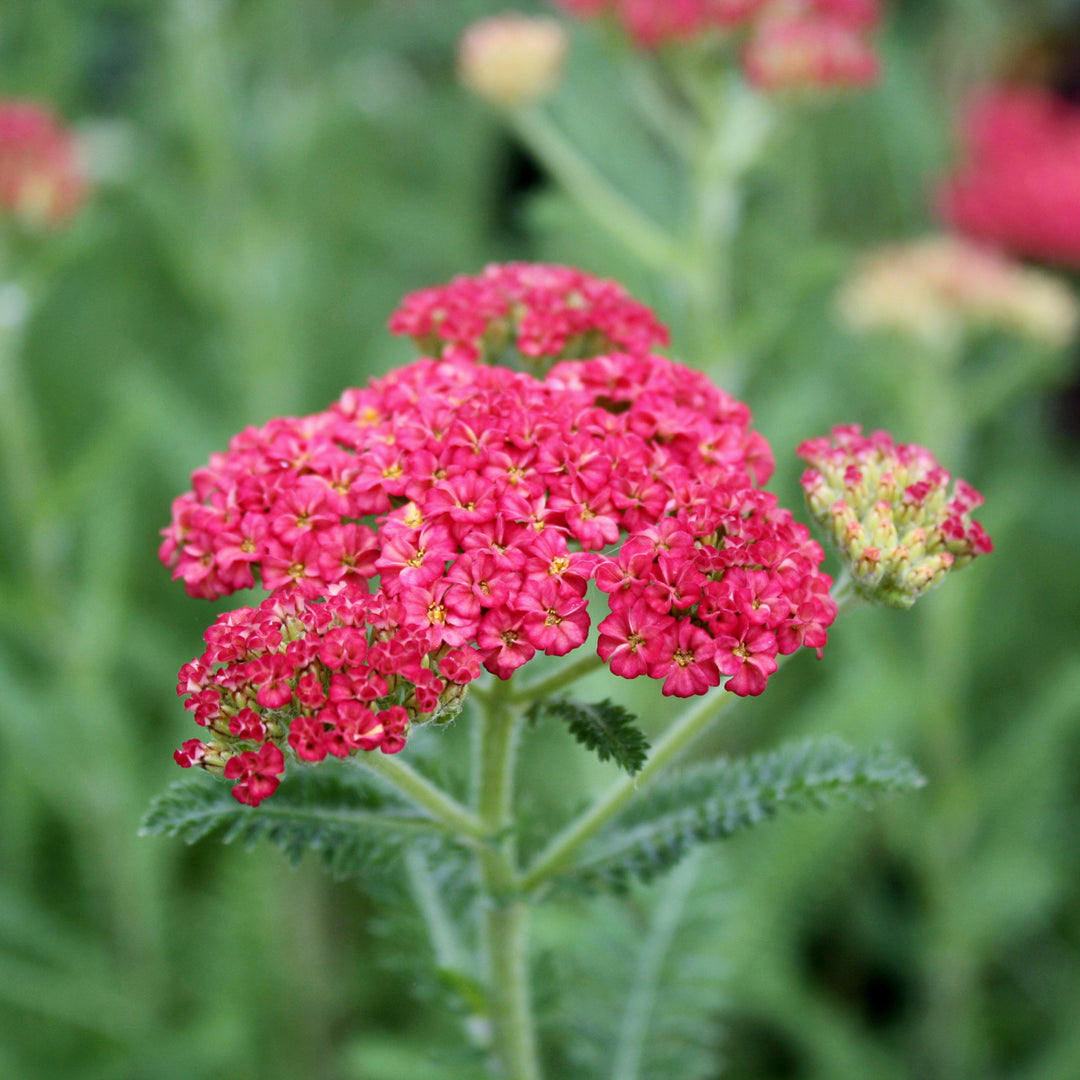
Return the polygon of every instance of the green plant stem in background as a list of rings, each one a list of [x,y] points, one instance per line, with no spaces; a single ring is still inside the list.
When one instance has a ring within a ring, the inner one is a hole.
[[[745,374],[746,360],[733,353],[734,329],[733,247],[741,224],[742,191],[746,176],[759,159],[775,125],[775,110],[765,97],[749,88],[739,76],[729,76],[720,84],[704,69],[683,80],[683,101],[673,100],[663,84],[663,73],[657,66],[638,66],[633,71],[635,91],[646,123],[669,130],[668,141],[685,175],[686,206],[680,235],[671,235],[625,195],[614,188],[561,132],[544,110],[535,106],[510,113],[511,127],[576,204],[639,261],[674,283],[684,305],[688,328],[688,360],[700,368],[714,372],[730,391],[736,391]]]
[[[656,1008],[662,970],[683,917],[688,900],[700,873],[704,849],[700,847],[690,853],[665,881],[657,908],[647,929],[630,988],[616,1046],[611,1080],[640,1080],[641,1067],[652,1016]]]
[[[967,737],[966,702],[970,699],[971,597],[965,590],[938,590],[919,611],[917,650],[920,678],[915,705],[915,728],[929,779],[927,840],[910,848],[926,906],[927,1000],[921,1033],[924,1051],[943,1076],[984,1075],[987,1065],[979,1020],[985,997],[976,962],[977,945],[970,940],[967,893],[957,887],[958,869],[973,862],[972,842],[978,830],[980,809]],[[906,437],[936,447],[955,475],[966,475],[968,450],[982,402],[968,402],[957,380],[967,342],[959,338],[948,356],[922,354],[913,359],[902,397]],[[1033,374],[1024,367],[1028,381]]]
[[[562,134],[541,108],[519,109],[510,114],[511,125],[520,138],[576,203],[625,248],[650,268],[661,273],[681,275],[685,270],[685,256],[676,240],[596,171],[588,160]]]
[[[42,435],[38,423],[38,412],[35,408],[22,371],[22,350],[25,328],[30,316],[31,298],[19,283],[0,280],[0,457],[10,510],[19,527],[23,540],[20,546],[26,562],[24,568],[36,586],[49,585],[40,531],[37,526],[38,505],[48,473]]]
[[[414,846],[405,851],[404,861],[412,893],[423,918],[433,947],[437,966],[442,971],[467,971],[469,967],[468,956],[433,878],[426,856],[423,851]]]
[[[703,102],[699,120],[701,133],[684,165],[688,174],[690,203],[684,243],[691,254],[685,286],[689,323],[689,359],[703,369],[713,371],[729,391],[736,392],[744,376],[745,359],[732,354],[734,331],[734,245],[742,220],[743,185],[747,174],[759,159],[774,126],[774,110],[768,101],[732,75],[714,93],[694,96]]]

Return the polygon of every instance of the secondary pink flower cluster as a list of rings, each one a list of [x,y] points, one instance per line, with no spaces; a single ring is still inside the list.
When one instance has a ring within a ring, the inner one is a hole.
[[[966,158],[956,173],[943,183],[939,196],[939,209],[945,220],[958,231],[1016,253],[1071,265],[1080,265],[1080,107],[1037,87],[992,90],[972,105],[965,119]]]
[[[583,18],[607,15],[617,19],[637,45],[650,49],[669,42],[688,41],[712,32],[737,33],[743,37],[742,64],[749,80],[767,91],[809,87],[866,85],[877,80],[881,68],[870,37],[880,19],[879,0],[557,0],[566,11]]]
[[[668,343],[668,332],[648,307],[630,298],[620,285],[561,265],[512,263],[491,265],[477,276],[459,276],[447,285],[423,289],[407,295],[388,323],[392,333],[413,338],[421,354],[449,360],[478,360],[536,369],[556,359],[584,357],[619,351],[640,354]]]
[[[68,220],[82,204],[86,196],[87,186],[70,132],[63,128],[48,109],[36,103],[0,100],[0,206],[24,223],[34,226],[57,226]]]
[[[984,502],[982,496],[963,480],[956,480],[951,496],[947,491],[951,477],[928,450],[915,444],[897,444],[882,430],[863,437],[859,426],[835,427],[831,436],[805,441],[796,452],[811,466],[801,478],[809,507],[850,572],[857,592],[863,599],[905,609],[930,588],[940,583],[949,571],[959,569],[994,548],[982,525],[970,518],[970,512]]]
[[[698,373],[643,349],[556,363],[544,378],[465,360],[422,359],[344,396],[324,412],[247,429],[193,476],[193,490],[177,499],[160,554],[192,595],[214,598],[260,582],[274,593],[260,608],[224,615],[207,634],[207,651],[181,673],[180,691],[214,739],[189,741],[176,758],[238,779],[237,797],[250,803],[267,796],[284,766],[283,750],[308,761],[375,748],[399,750],[410,722],[447,716],[482,667],[504,679],[539,653],[560,657],[584,644],[591,626],[586,587],[591,579],[608,599],[597,651],[618,676],[661,678],[665,695],[690,696],[722,683],[736,694],[760,694],[780,654],[822,646],[835,613],[820,548],[762,486],[774,466],[766,441],[749,427],[749,411]],[[574,295],[594,291],[583,275],[573,280]]]
[[[232,792],[240,802],[254,806],[276,790],[286,762],[279,744],[286,744],[301,761],[312,762],[376,749],[393,754],[404,747],[410,717],[450,720],[460,708],[465,685],[480,673],[476,651],[446,646],[431,651],[427,633],[410,629],[404,609],[351,584],[328,587],[324,596],[313,600],[298,589],[283,589],[255,608],[243,608],[222,615],[205,634],[206,651],[179,672],[178,690],[198,724],[210,730],[211,740],[189,739],[173,756],[182,767],[199,766],[238,782]]]

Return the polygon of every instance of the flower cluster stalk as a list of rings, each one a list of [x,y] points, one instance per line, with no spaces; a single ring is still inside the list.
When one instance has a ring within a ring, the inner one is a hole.
[[[513,802],[515,759],[521,719],[504,698],[494,697],[485,701],[476,741],[477,812],[490,837],[477,854],[481,890],[480,901],[481,942],[486,966],[495,1048],[506,1080],[538,1080],[541,1076],[531,998],[528,956],[528,906],[516,883],[516,840]]]
[[[492,831],[486,822],[428,780],[399,757],[380,754],[366,754],[361,760],[373,772],[380,776],[426,812],[460,840],[473,844],[487,838]]]

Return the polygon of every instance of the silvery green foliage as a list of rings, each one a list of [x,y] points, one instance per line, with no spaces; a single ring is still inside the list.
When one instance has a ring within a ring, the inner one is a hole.
[[[662,779],[632,803],[627,810],[585,847],[577,861],[560,875],[560,883],[571,889],[625,889],[631,879],[649,880],[677,863],[700,842],[719,840],[775,816],[782,809],[822,808],[841,801],[867,806],[883,793],[916,789],[926,782],[911,762],[885,747],[869,751],[854,748],[835,737],[802,740],[741,760],[722,758],[683,769]]]
[[[558,986],[549,1036],[561,1060],[551,1062],[551,1074],[590,1080],[713,1080],[721,1074],[723,1029],[720,1018],[727,1001],[729,965],[721,958],[730,887],[717,851],[701,848],[661,881],[647,887],[635,886],[627,897],[596,896],[583,907],[571,906],[560,918],[582,920],[577,932],[568,924],[560,935],[582,946],[553,949],[552,971]]]
[[[262,838],[279,847],[294,865],[310,850],[317,853],[324,866],[337,878],[360,877],[373,868],[385,866],[395,860],[405,844],[418,840],[436,840],[445,836],[441,827],[400,797],[389,792],[376,779],[357,768],[331,770],[296,769],[272,799],[255,809],[240,804],[232,797],[229,787],[198,774],[175,782],[153,802],[141,825],[140,834],[178,836],[190,844],[218,831],[224,843],[240,842],[251,849]]]

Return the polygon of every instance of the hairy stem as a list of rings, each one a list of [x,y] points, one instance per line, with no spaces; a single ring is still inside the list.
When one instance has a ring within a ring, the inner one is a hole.
[[[720,690],[709,694],[700,702],[683,713],[656,743],[645,764],[637,774],[620,778],[586,811],[554,838],[540,854],[520,879],[519,886],[524,891],[532,891],[569,863],[580,848],[627,805],[638,790],[644,788],[684,749],[736,700],[735,696]]]
[[[476,853],[481,886],[480,909],[481,937],[487,969],[487,981],[494,1032],[494,1044],[501,1080],[541,1080],[531,996],[528,960],[528,907],[516,885],[516,842],[513,834],[514,768],[520,720],[505,697],[490,696],[483,701],[484,709],[476,745],[477,812],[490,839]]]
[[[484,839],[489,834],[486,824],[477,816],[396,756],[374,753],[363,755],[363,764],[381,777],[453,833],[473,841]]]
[[[548,697],[589,674],[603,667],[605,662],[595,653],[586,653],[563,665],[555,672],[544,678],[509,689],[505,698],[512,703],[525,702],[529,703]]]

